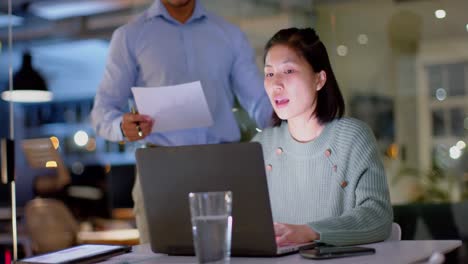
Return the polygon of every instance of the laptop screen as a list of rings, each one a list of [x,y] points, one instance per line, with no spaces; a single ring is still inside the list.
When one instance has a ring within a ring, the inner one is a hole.
[[[149,228],[151,245],[153,252],[181,255],[193,255],[193,247],[188,196],[189,192],[224,191],[230,190],[233,194],[232,212],[233,216],[232,255],[259,256],[267,256],[276,255],[276,247],[268,189],[261,146],[259,143],[231,143],[221,144],[172,147],[162,147],[138,149],[136,153],[137,166],[141,184]]]

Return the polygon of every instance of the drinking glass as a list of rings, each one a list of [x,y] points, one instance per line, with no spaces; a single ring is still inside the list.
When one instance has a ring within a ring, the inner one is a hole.
[[[221,191],[219,192],[207,192],[189,193],[189,198],[192,226],[194,246],[196,255],[199,263],[219,263],[228,264],[230,260],[231,237],[232,231],[232,191]]]

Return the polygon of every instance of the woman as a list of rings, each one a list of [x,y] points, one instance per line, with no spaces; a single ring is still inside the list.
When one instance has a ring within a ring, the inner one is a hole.
[[[369,243],[383,240],[390,236],[393,214],[384,170],[372,132],[363,122],[349,118],[342,118],[344,111],[344,101],[332,70],[326,49],[312,28],[304,29],[291,28],[279,31],[270,39],[265,48],[264,86],[275,111],[273,117],[274,127],[265,130],[255,136],[253,140],[262,144],[265,161],[276,236],[278,244],[297,243],[316,241],[334,245],[345,245]]]

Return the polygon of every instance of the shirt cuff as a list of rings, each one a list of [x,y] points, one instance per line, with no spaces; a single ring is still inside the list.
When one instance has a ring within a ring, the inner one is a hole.
[[[113,131],[114,137],[116,140],[117,141],[122,141],[126,140],[126,139],[123,134],[123,132],[120,125],[122,123],[123,119],[122,117],[118,117],[120,118],[116,118],[113,122]]]
[[[308,223],[307,225],[320,235],[320,239],[314,241],[317,242],[322,243],[335,245],[335,241],[339,241],[340,237],[337,233],[336,236],[335,236],[333,231],[328,229],[327,227],[319,223]]]

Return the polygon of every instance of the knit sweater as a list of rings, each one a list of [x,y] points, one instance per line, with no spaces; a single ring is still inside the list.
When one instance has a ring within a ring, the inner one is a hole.
[[[301,143],[293,139],[289,132],[287,122],[283,122],[281,126],[266,129],[255,136],[253,140],[261,143],[266,167],[269,192],[273,218],[275,222],[294,224],[307,224],[321,236],[319,242],[336,245],[364,244],[384,240],[390,235],[393,215],[385,173],[376,145],[376,141],[370,129],[363,122],[349,118],[343,118],[327,123],[319,136],[313,141],[306,143]]]

